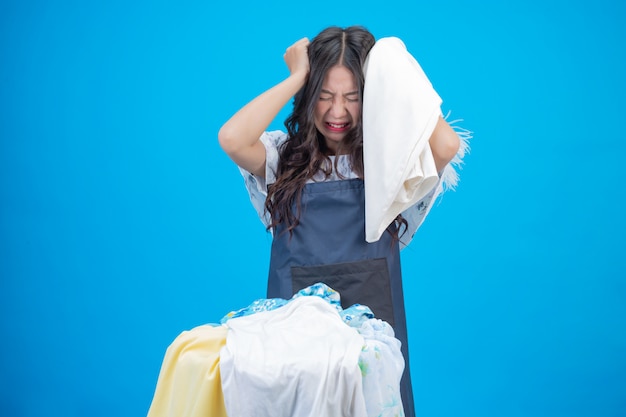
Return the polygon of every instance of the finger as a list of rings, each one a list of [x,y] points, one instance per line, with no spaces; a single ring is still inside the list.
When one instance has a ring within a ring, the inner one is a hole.
[[[287,48],[287,50],[294,48],[296,48],[302,46],[308,46],[309,42],[310,43],[308,38],[306,37],[304,37],[297,41]]]

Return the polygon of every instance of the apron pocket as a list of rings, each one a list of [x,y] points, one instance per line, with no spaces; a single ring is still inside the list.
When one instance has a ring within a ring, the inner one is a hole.
[[[374,313],[376,317],[387,322],[393,327],[394,321],[389,274],[386,258],[375,259],[317,266],[295,266],[291,267],[292,282],[294,294],[302,289],[319,282],[326,284],[340,294],[342,308],[347,308],[356,303],[368,306]]]

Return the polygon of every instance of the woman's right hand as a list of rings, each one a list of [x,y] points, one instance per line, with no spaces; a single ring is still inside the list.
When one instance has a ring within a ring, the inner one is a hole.
[[[299,40],[289,47],[287,49],[283,57],[290,71],[291,75],[308,75],[309,69],[308,47],[309,43],[309,39],[305,37]]]
[[[260,137],[280,111],[303,86],[306,81],[309,71],[308,45],[310,41],[306,38],[302,38],[287,49],[283,57],[290,71],[290,76],[255,98],[243,107],[236,113],[223,125],[218,134],[220,144],[224,150],[238,166],[260,177],[265,177],[266,151]]]

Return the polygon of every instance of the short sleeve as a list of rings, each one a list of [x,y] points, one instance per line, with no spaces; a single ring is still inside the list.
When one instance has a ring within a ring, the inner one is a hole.
[[[421,199],[418,202],[401,213],[404,219],[407,221],[408,225],[407,229],[400,239],[400,249],[404,249],[412,240],[414,235],[425,219],[437,197],[441,193],[442,183],[442,177],[440,176],[437,184]]]
[[[263,224],[268,227],[271,222],[269,214],[265,209],[265,203],[267,195],[267,185],[275,183],[279,158],[279,147],[287,140],[287,134],[281,131],[271,131],[262,133],[260,139],[266,150],[266,161],[265,178],[260,177],[240,168],[239,169],[244,179],[245,185],[250,197],[251,202]]]

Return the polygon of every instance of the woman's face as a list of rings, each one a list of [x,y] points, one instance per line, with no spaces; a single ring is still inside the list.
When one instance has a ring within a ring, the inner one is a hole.
[[[327,73],[324,79],[320,95],[314,111],[314,122],[317,129],[325,138],[327,147],[332,151],[336,151],[337,146],[346,135],[348,131],[358,123],[361,110],[361,102],[358,89],[353,74],[344,66],[338,65],[331,68]]]

